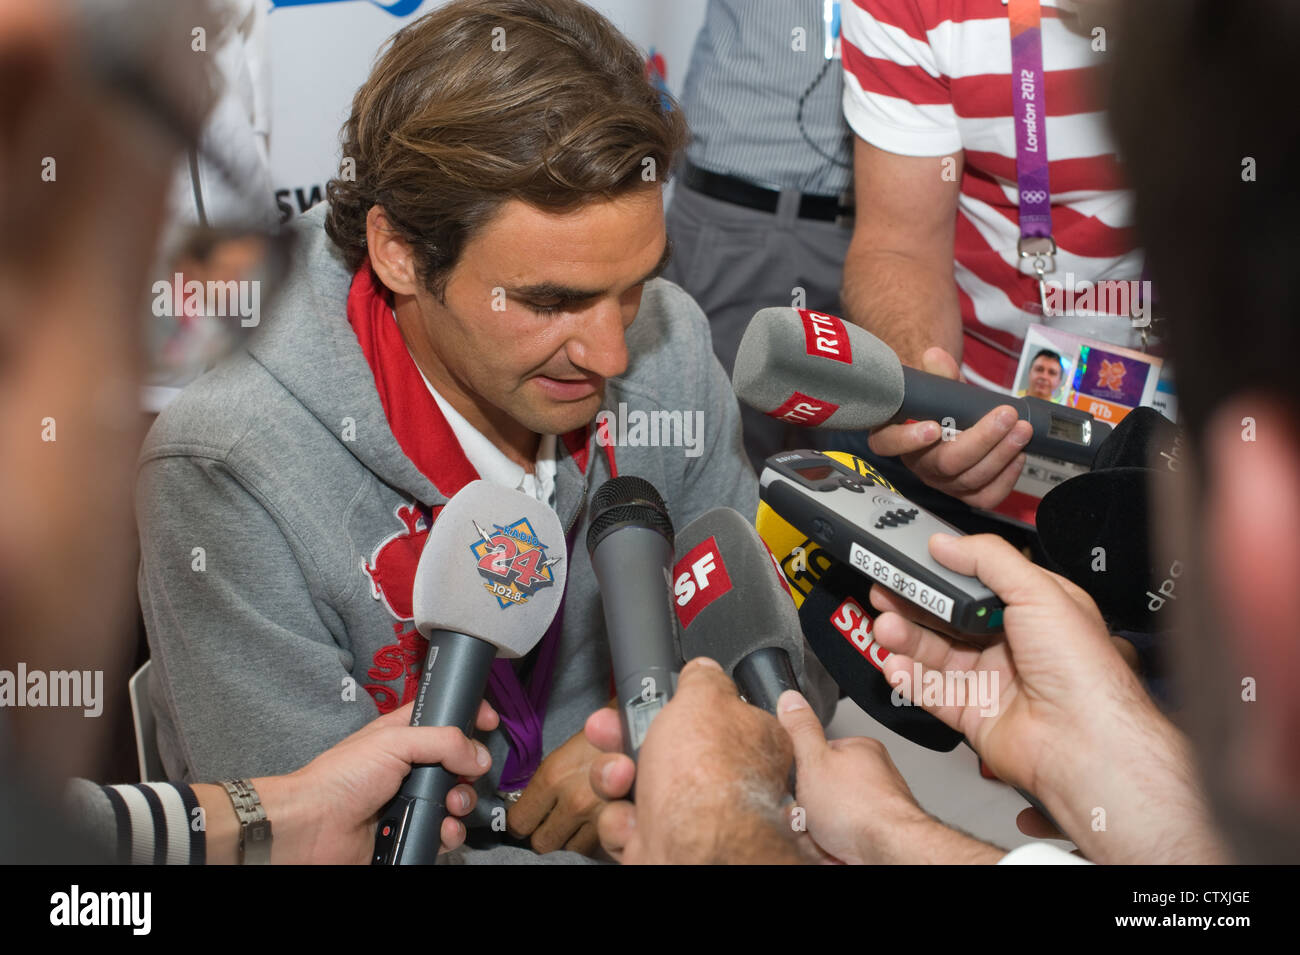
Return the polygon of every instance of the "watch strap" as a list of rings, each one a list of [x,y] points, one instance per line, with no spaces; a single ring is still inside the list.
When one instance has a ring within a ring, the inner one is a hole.
[[[239,852],[239,864],[265,865],[271,862],[272,827],[259,796],[249,779],[223,781],[222,785],[230,796],[240,825]]]

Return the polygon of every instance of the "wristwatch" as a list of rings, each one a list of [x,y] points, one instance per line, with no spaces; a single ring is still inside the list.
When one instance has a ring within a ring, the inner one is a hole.
[[[272,828],[259,796],[249,779],[226,781],[222,783],[231,799],[240,824],[239,852],[238,857],[240,865],[260,865],[269,864],[271,860]]]

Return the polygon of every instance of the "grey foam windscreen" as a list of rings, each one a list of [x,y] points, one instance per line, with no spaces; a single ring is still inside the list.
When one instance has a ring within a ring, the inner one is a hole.
[[[901,361],[888,345],[864,330],[835,316],[787,307],[769,307],[757,312],[742,337],[733,372],[733,387],[739,399],[762,413],[800,426],[844,430],[861,430],[885,424],[900,410],[905,392]]]
[[[719,507],[706,512],[678,533],[673,573],[672,603],[680,625],[680,640],[683,660],[705,655],[714,659],[731,675],[737,664],[755,650],[775,647],[785,650],[800,681],[804,676],[804,643],[796,607],[779,568],[754,526],[732,508]]]
[[[567,570],[566,543],[560,521],[552,509],[524,493],[481,480],[469,483],[442,508],[428,536],[415,573],[412,605],[416,627],[426,637],[436,629],[462,633],[496,646],[500,657],[515,658],[527,654],[548,630],[563,597]]]

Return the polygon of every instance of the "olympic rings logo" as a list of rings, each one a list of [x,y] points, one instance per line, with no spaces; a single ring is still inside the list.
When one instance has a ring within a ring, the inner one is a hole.
[[[1021,201],[1027,203],[1040,203],[1046,201],[1048,197],[1047,193],[1041,190],[1032,190],[1028,191],[1022,191],[1020,194]]]

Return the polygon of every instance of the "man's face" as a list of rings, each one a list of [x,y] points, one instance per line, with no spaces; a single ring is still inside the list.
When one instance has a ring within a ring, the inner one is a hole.
[[[445,287],[445,306],[425,289],[417,291],[426,348],[412,347],[435,388],[455,406],[457,392],[473,403],[490,420],[503,415],[534,433],[562,434],[589,423],[602,405],[606,379],[624,373],[629,363],[624,337],[639,308],[643,286],[665,266],[668,252],[660,187],[652,186],[609,200],[594,201],[574,211],[554,213],[511,199],[465,248]]]
[[[1029,380],[1029,395],[1049,401],[1059,385],[1061,377],[1061,366],[1057,361],[1047,356],[1038,356],[1031,365]]]

